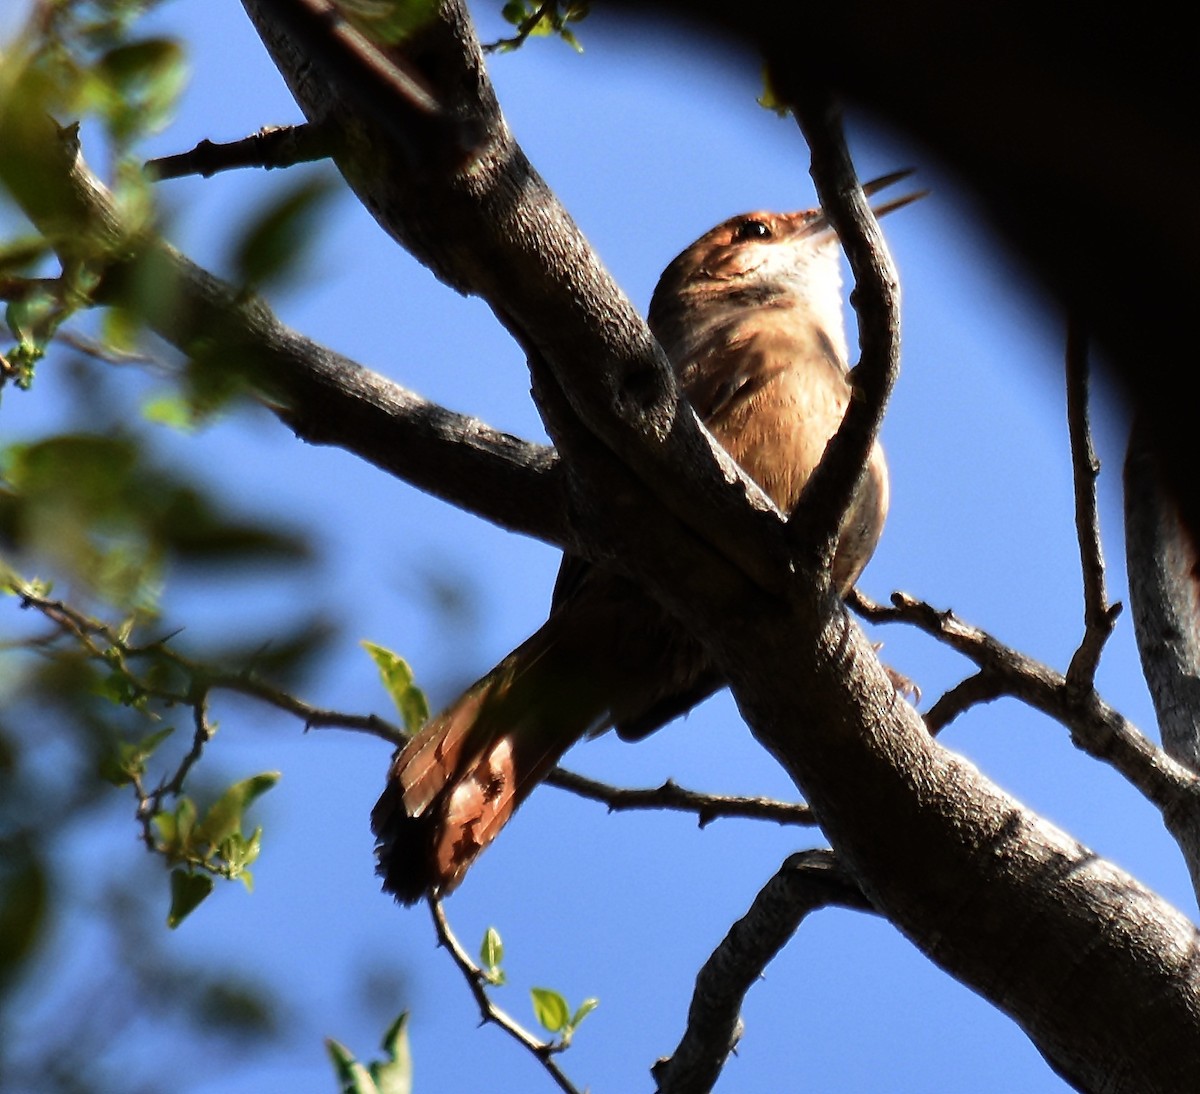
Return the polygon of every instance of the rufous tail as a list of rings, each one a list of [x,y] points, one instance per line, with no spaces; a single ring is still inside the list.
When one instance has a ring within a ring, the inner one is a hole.
[[[606,724],[612,681],[599,680],[593,653],[574,628],[562,628],[554,618],[421,730],[394,759],[386,789],[371,813],[383,888],[408,905],[430,892],[442,896],[455,888],[478,855],[488,846],[524,799],[575,741]]]

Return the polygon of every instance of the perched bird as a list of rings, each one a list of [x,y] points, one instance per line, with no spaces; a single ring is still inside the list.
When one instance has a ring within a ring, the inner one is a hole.
[[[519,805],[574,742],[614,726],[623,738],[643,737],[719,688],[724,682],[698,643],[634,583],[567,556],[560,571],[549,617],[541,628],[418,733],[396,756],[372,817],[383,887],[405,903],[451,891]],[[838,244],[822,210],[781,214],[758,212],[733,217],[704,234],[665,268],[652,298],[648,323],[673,365],[689,401],[712,434],[783,511],[791,512],[843,417],[850,395]],[[850,590],[878,542],[888,505],[888,480],[882,449],[876,445],[843,529],[833,563],[833,582],[843,596]],[[868,184],[869,194],[907,174],[903,171]],[[894,200],[876,212],[889,212],[919,195]]]

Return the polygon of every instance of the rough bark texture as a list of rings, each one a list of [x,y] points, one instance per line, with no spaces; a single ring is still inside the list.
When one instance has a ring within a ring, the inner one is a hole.
[[[1125,468],[1125,511],[1127,564],[1135,633],[1145,675],[1155,707],[1165,752],[1194,772],[1200,772],[1200,556],[1196,541],[1184,523],[1180,506],[1168,488],[1160,462],[1151,445],[1145,418],[1137,421],[1130,442]],[[1200,810],[1193,795],[1164,814],[1164,820],[1184,852],[1195,889],[1200,900]]]
[[[447,1],[437,21],[406,46],[404,59],[436,103],[389,112],[382,94],[408,95],[401,87],[365,95],[353,64],[324,64],[336,51],[317,23],[307,31],[279,18],[308,0],[243,0],[309,119],[334,123],[348,135],[339,163],[353,186],[387,230],[456,289],[480,293],[530,353],[537,392],[560,454],[568,512],[550,534],[635,576],[702,640],[725,672],[751,729],[802,789],[852,883],[930,958],[1014,1017],[1059,1073],[1082,1090],[1139,1094],[1193,1090],[1200,1071],[1200,975],[1193,924],[1153,893],[1005,795],[970,764],[932,739],[915,711],[899,697],[866,639],[807,560],[804,528],[791,527],[714,449],[678,396],[660,352],[629,305],[515,145],[500,117],[463,9]],[[447,480],[439,492],[504,523],[503,503],[458,492]],[[540,504],[565,496],[547,475],[521,473]],[[865,29],[864,65],[897,28],[883,20]],[[996,104],[1020,120],[1046,88],[1032,80],[1030,96]],[[414,466],[395,470],[432,488],[436,473]],[[772,34],[798,51],[803,43],[785,23]],[[272,374],[272,394],[288,389],[287,369]],[[846,35],[859,6],[842,9]],[[905,58],[906,80],[921,65]],[[1036,39],[1015,19],[1012,32]],[[397,417],[398,438],[410,423]]]
[[[1200,1069],[1200,980],[1195,963],[1196,934],[1190,922],[1132,879],[1001,793],[969,764],[931,740],[916,713],[900,699],[859,630],[809,572],[793,578],[777,564],[770,521],[754,521],[736,493],[719,491],[682,422],[666,372],[627,303],[595,265],[572,225],[520,155],[499,118],[462,11],[448,3],[439,22],[405,53],[449,113],[470,119],[489,135],[467,171],[437,178],[373,156],[344,166],[349,179],[386,228],[456,287],[481,293],[554,379],[542,384],[545,408],[582,500],[573,513],[582,538],[596,538],[700,634],[729,674],[746,721],[802,788],[834,847],[870,900],[932,958],[1014,1016],[1062,1075],[1086,1090],[1190,1090]],[[267,3],[245,2],[310,120],[342,111],[331,78],[272,29]],[[733,527],[741,544],[732,550],[726,533]],[[679,522],[654,511],[663,502]],[[729,524],[730,505],[743,513]]]

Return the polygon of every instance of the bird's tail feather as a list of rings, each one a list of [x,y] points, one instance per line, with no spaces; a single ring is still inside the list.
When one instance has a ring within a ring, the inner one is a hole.
[[[590,650],[551,617],[547,624],[421,730],[394,759],[387,786],[372,814],[372,826],[378,840],[379,871],[385,888],[405,903],[413,903],[429,892],[448,894],[460,881],[473,861],[488,846],[521,802],[576,740],[606,724],[612,686]]]

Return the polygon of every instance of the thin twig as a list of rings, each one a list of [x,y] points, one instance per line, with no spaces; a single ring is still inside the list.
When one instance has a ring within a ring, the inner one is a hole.
[[[131,643],[110,626],[88,616],[64,602],[42,596],[27,585],[14,582],[9,585],[24,607],[37,610],[62,630],[75,638],[91,657],[116,665],[140,692],[169,704],[195,707],[196,698],[212,690],[228,691],[261,701],[302,719],[307,728],[340,728],[366,733],[399,747],[408,739],[402,729],[378,715],[358,715],[317,707],[270,685],[250,672],[220,670],[185,657],[169,647],[165,638],[141,646]],[[186,677],[183,688],[168,688],[154,683],[134,671],[129,663],[142,658],[150,658],[173,665]]]
[[[497,1025],[538,1060],[565,1094],[581,1094],[557,1064],[554,1057],[566,1047],[560,1042],[545,1041],[532,1034],[502,1009],[496,1006],[486,991],[487,976],[483,970],[472,960],[451,930],[441,901],[432,897],[428,901],[439,944],[447,950],[466,981],[479,1008],[482,1022]]]
[[[554,769],[546,778],[546,783],[607,805],[610,811],[641,810],[675,810],[697,814],[700,827],[705,827],[716,819],[737,818],[774,821],[779,824],[809,826],[815,825],[815,820],[808,806],[760,797],[730,796],[711,794],[685,789],[669,779],[659,787],[645,788],[625,788],[612,786],[559,767]]]
[[[508,38],[501,38],[494,42],[481,45],[482,53],[487,54],[499,51],[514,50],[522,46],[536,28],[543,18],[557,7],[557,0],[544,0],[539,6],[518,25],[517,34]]]
[[[935,736],[954,720],[974,706],[993,701],[1007,694],[1003,680],[984,668],[979,672],[963,680],[948,690],[934,703],[923,717],[929,732]]]
[[[1076,532],[1079,545],[1083,583],[1085,632],[1065,674],[1068,686],[1080,692],[1091,689],[1104,645],[1112,633],[1121,608],[1120,603],[1109,605],[1105,583],[1105,571],[1098,516],[1097,487],[1100,465],[1093,445],[1088,412],[1089,370],[1086,335],[1077,316],[1072,316],[1068,329],[1066,360],[1067,411],[1074,486]]]

